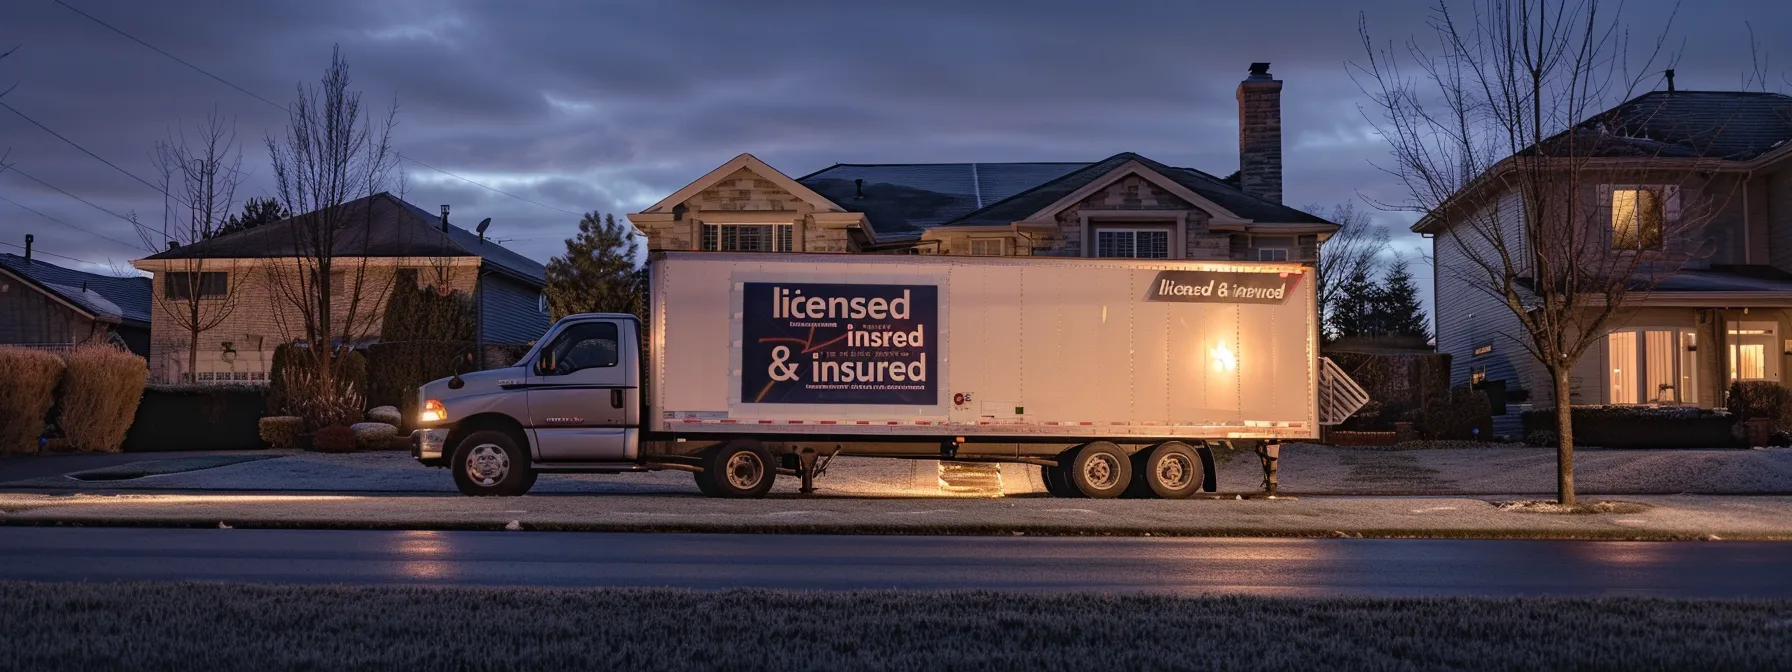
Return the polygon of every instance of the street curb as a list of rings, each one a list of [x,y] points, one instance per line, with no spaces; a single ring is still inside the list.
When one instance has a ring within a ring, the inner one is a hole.
[[[825,524],[579,523],[520,523],[522,531],[628,533],[871,535],[876,536],[1034,536],[1057,537],[1175,537],[1313,539],[1332,538],[1357,539],[1573,540],[1582,541],[1792,541],[1792,534],[1708,533],[1684,533],[1641,530],[1429,529],[1359,529],[1355,530],[1216,528],[1189,527],[1173,529],[1057,526],[1049,525],[829,525]],[[0,516],[0,527],[94,527],[216,529],[228,524],[229,529],[295,530],[440,531],[512,531],[507,523],[450,521],[436,523],[373,521],[317,520],[254,521],[181,518],[147,520],[123,518],[19,518]]]

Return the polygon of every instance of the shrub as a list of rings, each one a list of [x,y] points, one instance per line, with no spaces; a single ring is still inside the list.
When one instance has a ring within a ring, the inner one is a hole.
[[[1428,401],[1420,411],[1414,415],[1422,435],[1428,440],[1458,440],[1491,439],[1492,416],[1490,403],[1485,393],[1466,386],[1451,388],[1447,395],[1439,395]]]
[[[295,411],[295,405],[308,403],[296,394],[292,378],[296,373],[313,371],[315,366],[309,349],[293,343],[286,343],[275,347],[270,366],[267,397],[268,407],[272,412],[303,415]],[[368,388],[368,370],[366,357],[355,350],[344,350],[338,356],[340,360],[332,364],[337,367],[337,386],[343,390],[352,389],[363,396]]]
[[[354,435],[357,448],[364,450],[387,450],[391,448],[398,434],[397,428],[389,424],[374,422],[352,424],[350,428]]]
[[[313,436],[312,443],[313,449],[319,452],[330,453],[343,453],[352,452],[356,447],[356,437],[354,432],[347,426],[336,424],[326,426],[316,431]]]
[[[396,428],[402,425],[403,418],[401,412],[396,407],[390,406],[379,406],[368,411],[366,415],[368,421],[390,425]]]
[[[1727,395],[1726,406],[1730,413],[1739,422],[1757,419],[1769,419],[1775,430],[1792,428],[1792,390],[1772,381],[1734,381],[1730,387]]]
[[[54,392],[63,376],[65,365],[61,358],[47,351],[8,346],[0,346],[0,387],[0,453],[25,453],[38,451],[37,441],[43,433],[45,422],[54,401]]]
[[[1707,448],[1734,444],[1731,431],[1736,418],[1725,410],[1690,407],[1616,406],[1575,406],[1571,408],[1574,440],[1578,446],[1596,446],[1610,448]],[[1558,439],[1555,408],[1526,411],[1521,415],[1527,444],[1556,447]]]
[[[285,375],[288,393],[287,412],[303,419],[306,427],[319,429],[335,425],[349,425],[361,420],[363,402],[358,390],[352,382],[334,385],[328,384],[309,370],[302,368],[292,368]]]
[[[119,452],[144,393],[148,372],[146,361],[131,352],[107,344],[88,344],[71,349],[64,357],[66,368],[59,398],[59,423],[69,449],[84,452]]]
[[[395,407],[403,418],[414,417],[418,401],[415,397],[419,387],[426,383],[453,375],[457,366],[465,366],[460,358],[471,351],[471,344],[459,341],[409,341],[374,344],[368,348],[369,404]],[[402,427],[402,422],[392,423]]]
[[[295,447],[303,427],[303,419],[295,416],[272,416],[259,419],[259,437],[268,447],[276,449],[285,449]]]

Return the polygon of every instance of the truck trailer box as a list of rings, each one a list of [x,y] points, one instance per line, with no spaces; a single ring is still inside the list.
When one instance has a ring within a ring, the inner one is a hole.
[[[1319,435],[1317,393],[1321,376],[1314,271],[1300,264],[1042,257],[890,256],[665,252],[651,259],[645,430],[665,434],[889,435],[975,437],[967,440],[1057,441],[1098,438],[1140,442],[1159,439],[1310,439]]]

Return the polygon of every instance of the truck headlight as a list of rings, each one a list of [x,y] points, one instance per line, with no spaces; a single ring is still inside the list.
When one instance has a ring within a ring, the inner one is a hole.
[[[439,400],[435,399],[428,399],[422,404],[419,416],[419,423],[435,423],[445,421],[447,418],[445,408]]]

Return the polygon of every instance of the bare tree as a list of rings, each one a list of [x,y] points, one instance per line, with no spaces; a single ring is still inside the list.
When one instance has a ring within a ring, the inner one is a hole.
[[[1523,333],[1506,335],[1540,362],[1550,379],[1558,427],[1558,501],[1574,505],[1571,371],[1578,359],[1628,318],[1628,303],[1645,297],[1708,243],[1701,233],[1723,191],[1735,188],[1705,172],[1703,159],[1663,156],[1666,145],[1626,135],[1644,119],[1599,114],[1632,96],[1645,77],[1653,81],[1666,27],[1647,55],[1632,60],[1627,28],[1597,0],[1476,0],[1465,17],[1443,2],[1433,8],[1429,34],[1396,48],[1375,46],[1363,21],[1361,32],[1367,60],[1351,71],[1375,105],[1366,116],[1390,145],[1391,164],[1381,167],[1405,184],[1408,200],[1383,206],[1414,212],[1438,224],[1435,258],[1438,276],[1459,279],[1510,311]],[[1650,185],[1616,191],[1611,185]]]
[[[1354,277],[1374,278],[1385,264],[1383,257],[1389,246],[1389,234],[1386,228],[1372,223],[1368,212],[1357,208],[1354,203],[1345,203],[1330,209],[1329,219],[1341,227],[1321,245],[1317,267],[1317,290],[1320,313],[1328,335],[1335,335],[1336,310],[1341,298],[1342,289]],[[1318,205],[1308,205],[1306,212],[1323,212],[1324,208]]]
[[[374,231],[373,207],[349,207],[350,202],[381,192],[396,161],[389,137],[397,112],[394,104],[383,118],[364,117],[360,92],[351,90],[348,64],[337,48],[319,85],[299,87],[290,109],[285,136],[266,140],[273,163],[278,198],[292,215],[283,245],[290,246],[290,256],[269,267],[268,283],[281,308],[276,319],[298,324],[283,325],[287,333],[301,333],[309,355],[299,358],[314,391],[342,391],[343,359],[338,352],[373,332],[381,322],[380,304],[389,291],[394,273],[370,274],[367,254]],[[321,423],[333,417],[349,421],[358,410],[312,398],[326,410],[307,419]]]
[[[157,275],[161,285],[150,292],[157,310],[186,335],[187,361],[182,382],[194,382],[201,336],[225,322],[237,308],[247,278],[234,261],[226,261],[206,242],[231,214],[237,187],[246,179],[233,125],[213,113],[189,135],[185,129],[170,134],[166,140],[156,142],[153,158],[160,172],[160,186],[164,195],[163,218],[159,241],[147,226],[136,228],[148,248],[161,249],[163,242],[183,249],[181,257],[167,260]]]

